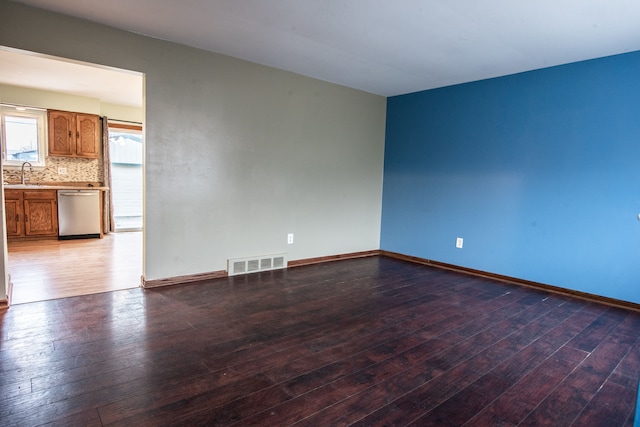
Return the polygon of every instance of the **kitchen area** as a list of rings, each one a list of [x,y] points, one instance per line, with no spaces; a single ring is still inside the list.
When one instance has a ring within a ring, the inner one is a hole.
[[[101,207],[109,204],[109,188],[97,180],[100,173],[99,162],[102,145],[102,125],[100,116],[52,110],[47,110],[48,163],[34,174],[33,163],[38,161],[37,148],[27,152],[13,153],[9,146],[6,163],[29,156],[31,161],[23,161],[19,169],[11,170],[5,167],[4,176],[6,231],[8,240],[17,239],[54,237],[61,239],[103,237],[104,224],[108,224],[109,218]],[[3,114],[6,138],[9,144],[11,135],[17,140],[21,130],[27,135],[28,124],[23,123],[13,124],[9,106],[3,106]],[[68,161],[75,159],[85,162],[84,168],[78,168],[92,174],[85,177],[96,181],[82,181],[77,178],[83,178]],[[54,163],[66,165],[57,167],[58,180],[46,180]],[[66,162],[54,162],[50,159],[57,158],[69,159]],[[70,178],[67,166],[71,166],[74,172]]]
[[[11,304],[15,304],[138,287],[142,271],[142,77],[80,64],[52,58],[3,51],[0,46],[0,111],[2,115],[2,161],[5,228],[9,282],[8,294]],[[23,66],[46,73],[47,77],[36,78],[31,74],[28,81],[20,80],[18,72]],[[110,90],[108,94],[100,93],[99,87],[104,85],[105,79],[121,82],[124,92]],[[68,92],[70,77],[82,91]],[[22,139],[15,137],[19,132],[27,132]],[[115,185],[109,186],[113,172]],[[87,87],[97,88],[95,92],[86,91]],[[117,143],[112,134],[119,135]],[[114,221],[114,213],[121,216]]]

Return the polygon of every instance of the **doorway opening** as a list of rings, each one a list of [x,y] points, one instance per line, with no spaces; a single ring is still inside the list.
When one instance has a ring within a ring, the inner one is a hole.
[[[17,106],[69,112],[108,118],[110,123],[127,125],[114,128],[113,139],[124,138],[124,147],[136,151],[127,155],[108,149],[117,159],[111,166],[116,168],[116,196],[113,206],[119,220],[113,228],[120,233],[107,233],[100,239],[57,240],[55,234],[42,239],[31,236],[7,239],[6,210],[0,223],[0,233],[4,249],[0,267],[5,295],[9,295],[11,304],[16,304],[138,287],[143,273],[143,171],[144,76],[140,73],[39,54],[0,46],[0,102]],[[49,189],[65,186],[89,186],[104,187],[104,171],[107,167],[101,153],[98,159],[86,159],[49,154],[46,144],[44,164],[28,168],[30,183]],[[20,166],[0,164],[4,183],[20,182]],[[4,207],[6,190],[4,185],[0,193],[0,205]]]
[[[143,147],[142,126],[128,124],[109,122],[109,139],[111,170],[111,190],[114,213],[114,231],[118,232],[127,231],[141,231],[143,226]]]

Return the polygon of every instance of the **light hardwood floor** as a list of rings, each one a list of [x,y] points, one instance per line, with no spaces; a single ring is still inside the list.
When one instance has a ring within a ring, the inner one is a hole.
[[[8,242],[8,252],[9,272],[13,285],[12,304],[16,304],[75,296],[138,287],[142,273],[142,232],[123,232],[105,235],[103,239],[12,241]]]

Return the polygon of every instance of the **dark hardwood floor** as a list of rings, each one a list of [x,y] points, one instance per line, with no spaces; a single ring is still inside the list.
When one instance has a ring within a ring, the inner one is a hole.
[[[382,257],[336,262],[152,290],[133,289],[18,305],[1,314],[0,381],[0,426],[70,425],[202,425],[337,426],[341,425],[594,426],[632,426],[640,365],[640,313]]]

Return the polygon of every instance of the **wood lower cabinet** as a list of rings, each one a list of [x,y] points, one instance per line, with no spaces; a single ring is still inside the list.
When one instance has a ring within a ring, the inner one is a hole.
[[[49,156],[75,157],[97,159],[99,157],[101,142],[101,129],[99,116],[90,114],[78,113],[54,110],[49,110],[48,113]]]
[[[5,190],[5,202],[6,232],[8,237],[19,237],[24,236],[24,226],[23,224],[24,218],[23,205],[24,207],[23,198],[23,192],[18,190]]]
[[[7,231],[8,238],[32,237],[53,237],[58,235],[57,198],[57,194],[56,190],[5,190],[5,207]]]

